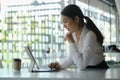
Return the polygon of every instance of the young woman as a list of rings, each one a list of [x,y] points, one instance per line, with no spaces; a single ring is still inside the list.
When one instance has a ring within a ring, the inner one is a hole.
[[[48,65],[50,68],[54,68],[59,70],[60,69],[64,69],[68,67],[73,64],[74,64],[78,67],[76,68],[83,69],[93,68],[102,69],[107,69],[108,67],[105,61],[104,60],[102,44],[103,44],[103,37],[101,33],[96,26],[92,21],[91,19],[86,16],[84,16],[81,10],[77,5],[71,4],[70,4],[63,9],[61,13],[61,18],[63,22],[64,28],[66,28],[68,31],[64,38],[65,40],[69,42],[69,49],[70,51],[69,56],[66,57],[64,61],[60,63],[56,62],[51,63]]]

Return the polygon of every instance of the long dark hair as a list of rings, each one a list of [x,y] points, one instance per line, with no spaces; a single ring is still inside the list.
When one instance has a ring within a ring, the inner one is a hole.
[[[103,40],[104,38],[100,31],[99,30],[90,18],[86,16],[84,16],[81,10],[78,6],[74,4],[71,4],[67,6],[61,11],[61,15],[63,15],[68,17],[72,19],[73,21],[77,15],[79,18],[79,24],[78,29],[82,28],[84,25],[84,18],[86,21],[86,25],[87,29],[91,30],[92,31],[96,34],[97,40],[101,45],[103,44]]]

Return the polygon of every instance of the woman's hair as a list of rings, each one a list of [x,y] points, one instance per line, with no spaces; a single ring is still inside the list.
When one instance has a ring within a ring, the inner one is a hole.
[[[77,15],[79,18],[79,24],[78,29],[82,28],[84,25],[84,18],[86,21],[86,25],[87,29],[91,30],[92,31],[96,34],[97,40],[101,45],[103,44],[103,40],[104,38],[100,31],[99,30],[90,18],[86,16],[84,16],[81,10],[78,6],[74,4],[71,4],[67,6],[61,11],[61,15],[63,15],[68,17],[72,19],[73,21]]]

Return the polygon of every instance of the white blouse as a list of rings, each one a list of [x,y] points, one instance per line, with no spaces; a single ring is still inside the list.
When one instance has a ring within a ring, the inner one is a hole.
[[[72,34],[75,41],[75,43],[70,43],[69,46],[69,54],[64,60],[61,64],[60,62],[62,68],[66,68],[70,66],[71,64],[75,64],[79,69],[85,69],[89,64],[89,66],[93,66],[98,64],[104,60],[103,51],[103,49],[101,45],[97,42],[97,38],[94,32],[91,31],[86,28],[86,26],[84,26],[82,31],[81,34],[79,42],[77,40],[75,33]]]

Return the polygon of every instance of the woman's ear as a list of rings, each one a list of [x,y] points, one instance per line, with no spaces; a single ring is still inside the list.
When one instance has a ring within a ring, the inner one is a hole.
[[[79,17],[77,16],[75,16],[75,22],[78,23],[79,23]]]

